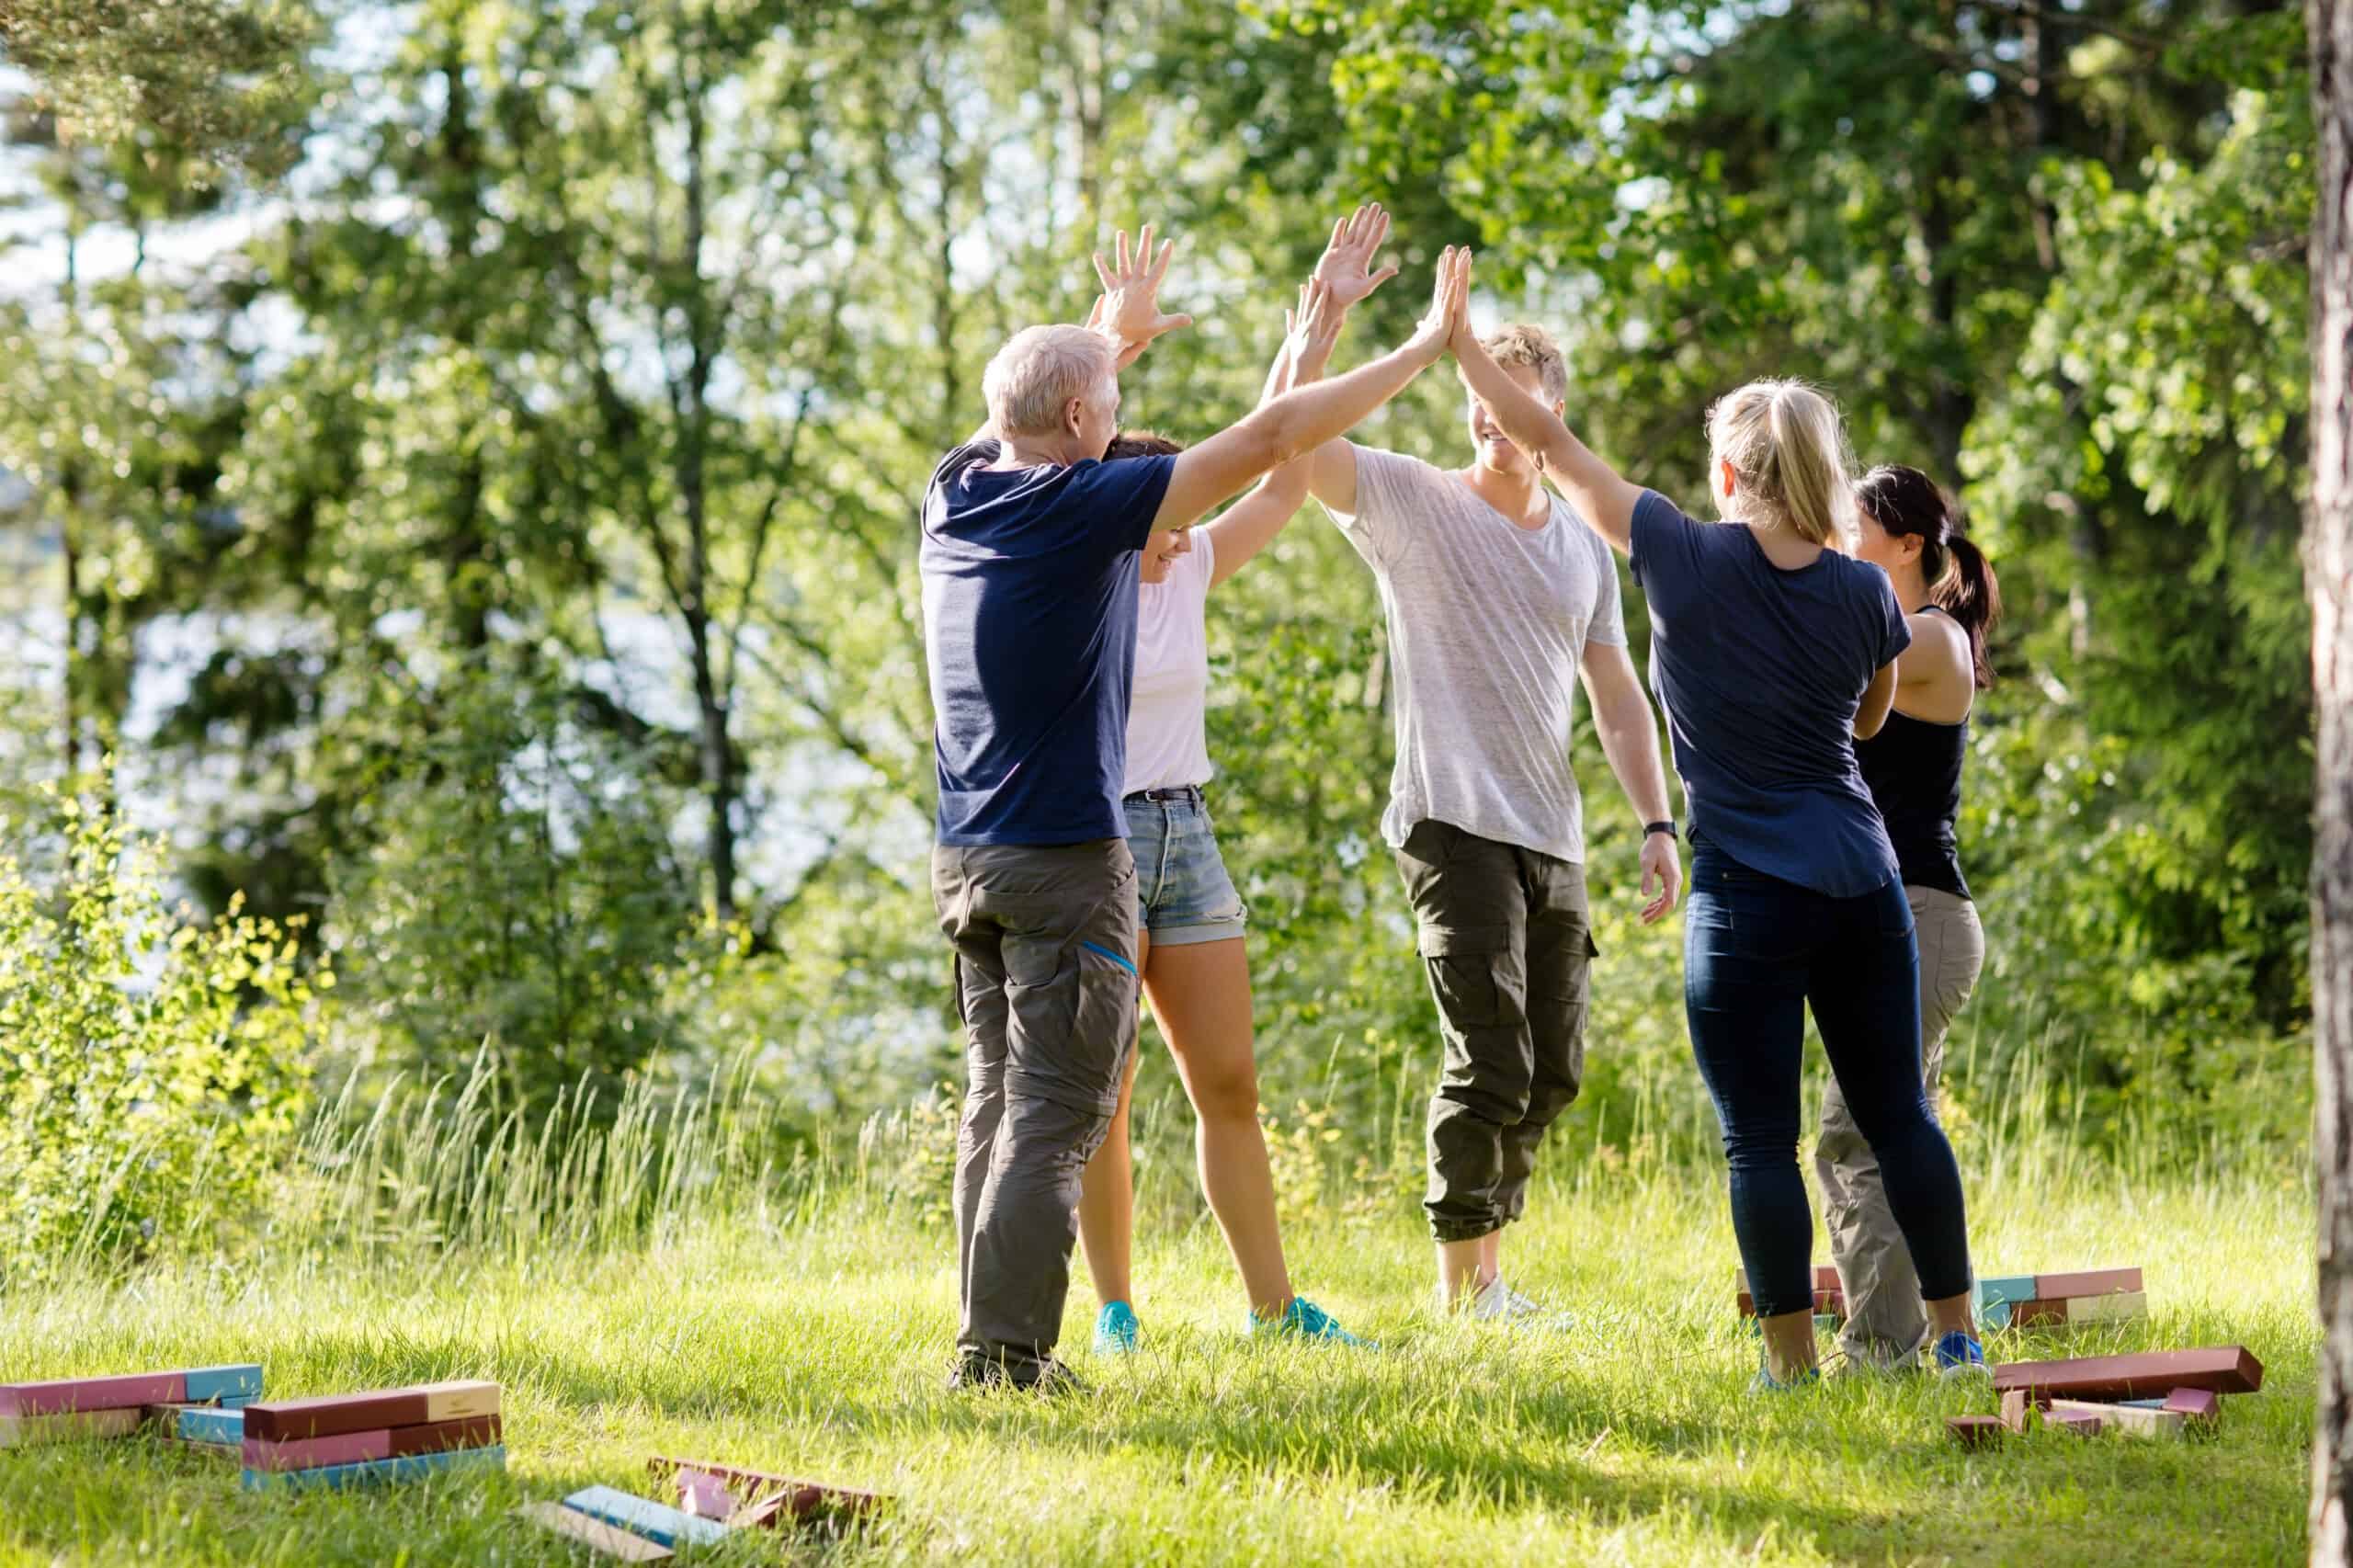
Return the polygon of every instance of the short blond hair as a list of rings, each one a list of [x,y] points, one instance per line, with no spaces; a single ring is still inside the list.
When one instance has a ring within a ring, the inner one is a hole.
[[[1560,404],[1565,400],[1567,379],[1564,355],[1557,344],[1544,329],[1532,324],[1514,323],[1505,324],[1482,340],[1483,347],[1499,366],[1529,366],[1537,370],[1543,398],[1548,406]]]
[[[1094,397],[1099,385],[1117,372],[1113,350],[1105,337],[1082,326],[1053,324],[1029,327],[1009,339],[987,365],[983,377],[983,394],[997,433],[1007,436],[1043,436],[1059,430],[1069,401]]]
[[[1798,380],[1767,379],[1752,382],[1720,399],[1710,411],[1708,431],[1713,459],[1730,465],[1738,482],[1733,506],[1764,514],[1760,520],[1785,523],[1802,539],[1822,545],[1850,545],[1857,534],[1852,461],[1838,411],[1823,392]]]

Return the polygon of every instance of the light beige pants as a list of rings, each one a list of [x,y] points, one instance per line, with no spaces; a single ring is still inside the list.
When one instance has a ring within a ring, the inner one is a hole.
[[[1886,1201],[1878,1162],[1856,1126],[1834,1076],[1824,1091],[1814,1166],[1823,1194],[1833,1260],[1841,1277],[1848,1316],[1840,1336],[1841,1348],[1851,1360],[1886,1367],[1904,1362],[1923,1340],[1928,1324],[1910,1253]],[[1972,991],[1984,960],[1985,940],[1972,903],[1942,890],[1907,884],[1905,890],[1915,924],[1919,965],[1922,1062],[1925,1081],[1932,1092],[1938,1078],[1947,1028]]]

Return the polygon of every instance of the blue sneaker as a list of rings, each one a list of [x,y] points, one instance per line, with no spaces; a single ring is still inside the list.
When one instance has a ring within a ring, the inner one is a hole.
[[[1104,1304],[1100,1309],[1093,1335],[1092,1347],[1096,1355],[1105,1357],[1121,1356],[1136,1353],[1139,1348],[1140,1325],[1131,1306],[1126,1301],[1114,1301]]]
[[[1933,1360],[1938,1377],[1948,1381],[1991,1377],[1981,1342],[1959,1331],[1950,1331],[1938,1337],[1933,1348]]]
[[[1255,1312],[1248,1314],[1248,1333],[1253,1335],[1291,1336],[1336,1343],[1358,1348],[1378,1348],[1375,1343],[1348,1333],[1312,1301],[1296,1295],[1280,1317],[1270,1320],[1259,1317]]]
[[[1761,1362],[1759,1369],[1748,1388],[1752,1395],[1786,1393],[1821,1383],[1822,1378],[1818,1368],[1810,1366],[1794,1379],[1785,1382],[1775,1378],[1769,1370],[1769,1364]]]

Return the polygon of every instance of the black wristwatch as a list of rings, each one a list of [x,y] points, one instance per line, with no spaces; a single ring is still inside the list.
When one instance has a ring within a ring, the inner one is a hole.
[[[1645,824],[1643,830],[1644,838],[1655,834],[1665,834],[1672,839],[1678,836],[1676,823],[1670,819]]]

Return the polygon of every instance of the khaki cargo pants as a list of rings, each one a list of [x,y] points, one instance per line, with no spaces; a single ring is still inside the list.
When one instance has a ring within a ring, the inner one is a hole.
[[[1124,838],[1067,846],[935,847],[933,890],[941,926],[954,947],[958,1007],[965,1028],[968,1079],[954,1184],[961,1300],[959,1353],[963,1365],[991,1364],[1014,1383],[1033,1382],[1048,1364],[1063,1322],[1083,1169],[1108,1131],[1138,1024],[1137,897],[1133,862]]]
[[[1911,1256],[1887,1203],[1879,1166],[1833,1078],[1824,1087],[1814,1163],[1823,1195],[1833,1260],[1838,1270],[1849,1315],[1840,1334],[1841,1348],[1851,1360],[1880,1366],[1903,1365],[1926,1337],[1927,1320]],[[1984,937],[1972,903],[1943,890],[1906,885],[1918,945],[1924,1081],[1933,1089],[1939,1074],[1947,1029],[1972,990],[1984,958]]]

